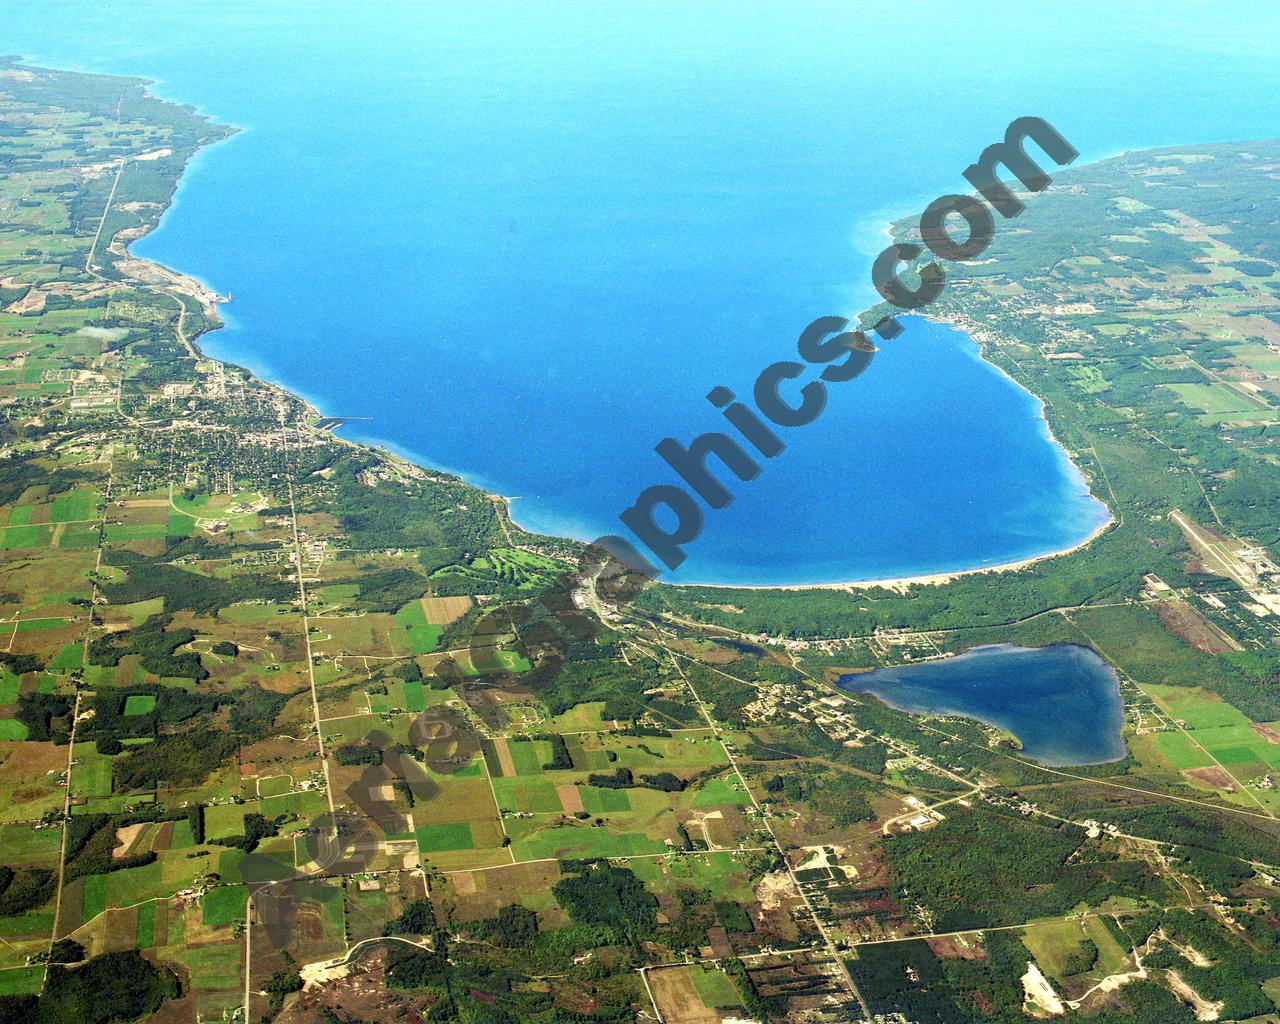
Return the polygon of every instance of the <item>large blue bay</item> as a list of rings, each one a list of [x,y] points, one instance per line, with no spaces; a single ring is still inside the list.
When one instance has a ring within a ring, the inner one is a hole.
[[[197,159],[162,227],[133,248],[233,294],[223,330],[205,340],[211,354],[247,365],[313,400],[326,414],[368,418],[346,428],[345,436],[379,441],[513,497],[522,525],[583,538],[620,529],[616,516],[648,484],[674,480],[651,446],[668,434],[684,442],[721,421],[702,396],[718,383],[745,395],[763,366],[792,356],[798,332],[818,315],[855,313],[873,298],[867,277],[886,222],[965,186],[959,172],[1019,114],[1044,115],[1091,160],[1128,148],[1276,135],[1280,117],[1279,15],[1253,5],[1075,4],[1039,11],[1020,3],[896,5],[536,2],[491,4],[250,3],[109,5],[55,1],[6,9],[3,48],[52,65],[156,78],[156,91],[245,130]],[[834,387],[821,421],[787,433],[788,450],[707,522],[680,579],[765,584],[871,579],[997,564],[1067,547],[1090,535],[1104,514],[1041,424],[1039,403],[980,360],[969,338],[918,320],[855,382]]]
[[[1049,765],[1061,766],[1103,763],[1120,759],[1126,754],[1122,736],[1123,705],[1116,674],[1093,649],[1074,645],[1057,645],[1041,648],[994,645],[976,648],[955,657],[843,676],[837,685],[849,691],[871,693],[896,708],[913,713],[964,716],[992,725],[1016,735],[1028,757]]]

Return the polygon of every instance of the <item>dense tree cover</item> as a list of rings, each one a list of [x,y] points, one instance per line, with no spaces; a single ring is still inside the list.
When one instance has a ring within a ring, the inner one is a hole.
[[[965,1024],[972,1021],[1023,1021],[1020,976],[1024,973],[1029,955],[1017,939],[998,932],[987,934],[985,959],[966,961],[937,958],[923,940],[910,940],[869,948],[847,964],[873,1013],[887,1014],[897,1012],[920,1024]]]
[[[354,550],[398,548],[460,549],[463,553],[483,551],[503,543],[493,504],[479,491],[459,481],[436,479],[396,484],[379,480],[371,487],[359,476],[375,467],[378,456],[368,452],[347,452],[333,466],[334,508]]]
[[[266,690],[256,686],[251,685],[241,687],[235,691],[228,722],[232,731],[247,741],[261,738],[271,733],[278,715],[291,698],[302,692],[302,688],[283,693]]]
[[[348,766],[381,764],[383,757],[382,749],[370,743],[362,742],[341,744],[334,749],[334,756],[339,765]]]
[[[98,737],[100,748],[102,737],[109,736],[133,738],[154,735],[158,730],[179,725],[201,715],[211,713],[228,700],[225,696],[155,684],[132,686],[124,688],[102,687],[95,691],[93,702],[94,716],[85,724],[84,735]],[[155,698],[155,705],[146,714],[124,714],[129,696],[150,696]],[[166,634],[177,640],[181,633]]]
[[[52,942],[49,953],[49,963],[69,964],[81,962],[86,958],[86,952],[85,947],[75,940],[68,938],[64,938]]]
[[[95,815],[91,818],[103,823],[86,835],[74,858],[69,852],[64,874],[64,882],[77,878],[144,866],[157,861],[157,853],[150,851],[128,857],[114,857],[113,853],[117,845],[116,830],[118,824],[129,823],[129,819],[123,817],[114,819],[106,815]]]
[[[38,997],[34,995],[1,995],[0,1000],[0,1024],[29,1024],[34,1018],[38,1001]]]
[[[64,493],[79,485],[93,480],[92,474],[68,467],[52,465],[38,456],[30,453],[10,451],[0,463],[0,504],[13,505],[30,487],[40,487],[44,489],[45,496],[51,498]]]
[[[366,611],[389,613],[395,612],[408,603],[422,596],[428,590],[428,581],[423,575],[401,566],[380,571],[363,572],[356,577],[335,582],[352,583],[358,585],[354,600],[356,606]]]
[[[550,742],[552,751],[550,760],[543,764],[543,770],[571,770],[575,767],[564,737],[557,733],[551,733],[536,737]]]
[[[1224,930],[1222,924],[1206,914],[1174,909],[1162,917],[1161,926],[1165,934],[1185,948],[1193,949],[1211,962],[1211,966],[1198,966],[1172,945],[1159,946],[1143,963],[1153,969],[1173,968],[1207,1000],[1224,1002],[1221,1019],[1234,1020],[1251,1018],[1273,1011],[1271,1000],[1261,991],[1260,982],[1280,973],[1280,959],[1276,931],[1269,923],[1270,909],[1264,915],[1244,914],[1252,925],[1248,945]]]
[[[394,945],[388,951],[387,958],[386,981],[391,988],[398,989],[420,988],[447,984],[451,971],[446,942],[438,941],[433,949],[427,950]]]
[[[197,532],[185,537],[165,537],[165,549],[160,553],[150,557],[126,548],[111,548],[104,551],[104,563],[142,572],[155,565],[228,558],[231,551],[230,539],[224,536],[212,537],[202,532]]]
[[[72,707],[70,700],[63,696],[33,692],[19,695],[15,718],[27,728],[28,740],[42,742],[66,742],[70,734],[70,715]]]
[[[804,804],[831,821],[834,826],[842,828],[877,817],[865,793],[872,788],[864,780],[850,774],[824,771],[816,766],[809,766],[799,771],[790,771],[781,775],[775,773],[764,780],[763,787],[770,796],[781,796],[790,804]]]
[[[562,869],[567,873],[553,888],[555,898],[574,923],[607,929],[617,941],[636,941],[651,934],[656,926],[657,901],[630,869],[601,862],[581,864],[565,862]]]
[[[1151,608],[1137,606],[1073,613],[1073,619],[1086,629],[1107,659],[1132,678],[1168,685],[1198,685],[1217,693],[1255,721],[1270,721],[1280,714],[1280,646],[1245,652],[1229,652],[1217,657],[1197,651],[1167,631]]]
[[[146,364],[135,370],[130,379],[133,385],[154,388],[173,381],[191,381],[196,379],[196,360],[190,356],[181,344],[168,339],[154,341],[148,340],[129,345],[130,354],[144,359]]]
[[[723,900],[715,900],[714,905],[716,916],[720,923],[728,932],[747,933],[753,930],[751,918],[742,904]]]
[[[104,813],[89,813],[75,815],[67,822],[64,834],[65,854],[69,863],[85,846],[89,840],[111,820],[111,816]]]
[[[104,585],[102,591],[112,604],[129,604],[159,597],[164,598],[166,613],[188,610],[209,616],[235,603],[254,600],[272,603],[289,602],[297,598],[296,585],[263,575],[249,572],[240,572],[228,579],[216,578],[164,563],[147,562],[142,565],[128,564],[129,576],[125,582]]]
[[[74,967],[50,966],[36,1012],[32,1018],[33,1024],[103,1024],[133,1021],[155,1012],[166,999],[176,998],[180,991],[178,980],[168,968],[157,968],[134,950],[104,954]]]
[[[438,641],[439,649],[446,650],[468,648],[475,642],[478,624],[490,613],[477,605],[470,608],[462,615],[444,626]],[[433,675],[440,675],[441,671],[438,667],[433,670]],[[439,595],[440,591],[433,588],[434,592]]]
[[[636,600],[637,609],[649,612],[666,612],[746,632],[800,639],[871,635],[878,628],[945,629],[1014,621],[1044,610],[1136,594],[1142,573],[1154,568],[1139,547],[1121,549],[1108,535],[1069,560],[1054,560],[1014,573],[962,577],[944,587],[915,586],[906,597],[882,589],[849,593],[834,590],[756,591],[664,586],[651,588]],[[1070,563],[1069,572],[1055,568]]]
[[[466,926],[466,930],[477,938],[505,948],[517,949],[525,947],[534,942],[538,936],[538,917],[536,913],[518,904],[509,904],[501,909],[495,918],[473,922]]]
[[[52,898],[56,881],[55,872],[47,868],[29,867],[12,868],[0,867],[0,917],[13,916],[42,905]]]
[[[237,848],[248,853],[256,849],[261,840],[277,835],[285,815],[270,819],[259,813],[250,812],[244,815],[243,824],[244,834],[212,840],[213,844]]]
[[[593,1008],[578,1013],[563,1007],[555,992],[564,982],[566,972],[579,970],[572,961],[575,943],[589,946],[590,940],[573,926],[550,933],[530,933],[533,941],[524,947],[472,940],[451,945],[448,933],[439,930],[431,936],[431,948],[426,950],[391,941],[385,945],[387,987],[394,989],[415,989],[429,995],[433,1001],[424,1016],[427,1021],[455,1024],[525,1024],[530,1021],[544,1021],[548,1024],[621,1024],[634,1019],[629,986],[600,984],[604,972],[590,971]],[[552,987],[543,978],[533,982],[515,966],[527,960],[531,954],[555,965]],[[470,935],[476,924],[468,924],[464,929]],[[522,913],[517,920],[524,922],[528,918]],[[516,928],[528,928],[521,922]]]
[[[586,784],[597,788],[608,789],[622,789],[629,788],[635,785],[633,774],[629,768],[619,767],[609,774],[595,773],[589,773]]]
[[[112,856],[118,844],[117,829],[144,822],[175,821],[185,819],[191,823],[195,842],[204,842],[202,805],[169,809],[160,804],[146,804],[131,812],[117,814],[95,813],[73,815],[66,827],[66,881],[88,875],[98,874],[140,866],[157,860],[154,851],[124,858]]]
[[[1149,801],[1119,803],[1109,800],[1105,791],[1083,788],[1078,793],[1068,789],[1055,789],[1051,796],[1058,813],[1080,820],[1090,818],[1117,823],[1123,832],[1177,845],[1170,855],[1174,861],[1211,887],[1225,894],[1254,874],[1252,867],[1237,857],[1241,850],[1246,850],[1263,863],[1276,863],[1280,855],[1280,838],[1269,831],[1265,824],[1205,807]]]
[[[401,663],[395,666],[392,671],[393,675],[407,682],[419,682],[423,680],[423,674],[421,668],[415,660],[410,660]]]
[[[1020,979],[1031,956],[1014,933],[988,932],[984,935],[985,958],[937,958],[922,939],[861,948],[858,957],[846,962],[873,1013],[899,1013],[920,1024],[1022,1024],[1028,1019],[1022,1008],[1023,992]],[[1192,1024],[1196,1019],[1192,1011],[1153,979],[1129,982],[1110,996],[1108,1002],[1085,1015],[1070,1013],[1063,1020],[1081,1020],[1096,1024],[1133,1024],[1150,1021],[1165,1024]]]
[[[0,463],[0,503],[7,505],[15,503],[29,487],[45,484],[49,471],[49,467],[35,455],[29,453],[15,452]]]
[[[666,792],[681,792],[687,787],[687,781],[669,772],[661,772],[641,775],[639,781],[640,786]]]
[[[671,894],[671,898],[663,901],[663,912],[667,919],[660,924],[651,940],[679,955],[699,956],[701,948],[709,944],[708,930],[721,925],[727,932],[749,933],[753,929],[747,913],[736,904],[716,900],[710,889],[681,884]]]
[[[44,669],[45,663],[39,656],[32,654],[17,654],[9,652],[0,652],[0,667],[9,672],[16,675],[21,675],[28,672],[37,672]],[[15,594],[14,601],[18,599]]]
[[[649,659],[637,659],[633,667],[625,665],[612,646],[603,644],[579,649],[570,645],[571,656],[557,676],[538,692],[551,714],[560,714],[579,704],[603,700],[602,719],[629,722],[657,707],[644,692],[666,683],[666,678]],[[671,705],[663,708],[668,724],[678,726],[695,721],[700,715],[689,703]]]
[[[1071,975],[1085,973],[1093,969],[1097,962],[1099,955],[1099,950],[1095,943],[1089,938],[1082,938],[1078,944],[1067,954],[1063,961],[1063,975]]]
[[[918,901],[935,914],[937,930],[944,931],[1014,924],[1040,917],[1064,914],[1080,904],[1095,906],[1115,895],[1157,901],[1167,897],[1166,889],[1143,862],[1121,860],[1095,847],[1083,845],[1084,831],[1068,825],[1057,828],[1011,816],[958,809],[930,830],[893,836],[885,845],[900,900],[905,906]]]
[[[405,934],[426,935],[431,933],[435,927],[434,913],[429,899],[419,899],[407,903],[400,915],[388,921],[383,927],[383,935]]]
[[[172,616],[164,615],[152,615],[138,626],[123,633],[106,634],[93,640],[89,646],[89,660],[92,665],[117,666],[123,657],[131,654],[138,655],[140,665],[149,672],[159,676],[190,678],[199,681],[208,678],[209,673],[203,666],[198,655],[190,650],[176,655],[177,649],[190,643],[197,635],[189,628],[166,629]],[[195,714],[201,709],[197,708],[190,713]]]
[[[268,996],[268,1013],[263,1017],[264,1021],[269,1021],[279,1012],[287,995],[301,990],[303,986],[303,981],[298,971],[290,970],[274,972],[263,987]]]
[[[160,736],[152,743],[130,748],[126,754],[112,765],[116,790],[123,791],[154,789],[160,780],[172,785],[199,783],[235,752],[238,744],[230,734],[211,727],[200,725],[183,732]]]
[[[205,826],[204,805],[196,804],[186,809],[186,817],[192,828],[193,839],[196,844],[202,844],[205,840]]]
[[[725,960],[721,965],[723,970],[734,983],[737,990],[743,1001],[743,1005],[748,1015],[762,1021],[773,1020],[786,1009],[786,1000],[782,996],[764,997],[760,993],[742,961],[736,957]]]

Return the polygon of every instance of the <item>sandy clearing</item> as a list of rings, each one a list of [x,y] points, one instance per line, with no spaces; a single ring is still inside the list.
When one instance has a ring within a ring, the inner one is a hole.
[[[1209,968],[1214,964],[1211,960],[1192,946],[1181,943],[1167,935],[1162,927],[1158,933],[1161,939],[1166,942],[1193,965],[1199,968]]]
[[[444,625],[453,621],[465,614],[471,606],[471,598],[466,596],[457,596],[453,597],[426,597],[421,600],[428,623]]]
[[[43,310],[46,302],[47,294],[32,286],[22,298],[12,303],[5,308],[6,312],[18,314],[30,312],[39,312]]]
[[[1235,792],[1237,788],[1235,781],[1230,774],[1224,768],[1216,766],[1210,766],[1201,768],[1183,770],[1181,774],[1189,779],[1211,787],[1229,792]]]
[[[517,773],[506,738],[499,738],[494,740],[494,746],[502,772],[503,777],[515,777]]]
[[[348,964],[340,964],[336,966],[329,966],[329,961],[303,965],[298,972],[305,988],[314,988],[345,977],[350,973],[352,967]]]
[[[1144,967],[1139,967],[1132,971],[1110,975],[1092,987],[1079,998],[1070,1000],[1069,1004],[1072,1009],[1077,1009],[1091,996],[1095,993],[1107,994],[1116,990],[1133,981],[1144,980],[1148,977],[1148,973]]]
[[[755,896],[764,911],[770,911],[778,909],[786,900],[795,898],[797,894],[788,873],[784,872],[776,872],[764,875],[755,890]]]
[[[118,860],[131,855],[131,849],[141,832],[145,830],[149,822],[140,823],[116,829],[116,836],[118,844],[112,851],[112,860]]]
[[[1020,978],[1024,991],[1024,1010],[1034,1016],[1059,1015],[1064,1014],[1066,1008],[1048,980],[1033,961],[1027,961],[1027,972]]]
[[[565,813],[572,814],[585,811],[584,804],[580,793],[575,783],[556,786],[557,796]]]
[[[1186,602],[1178,599],[1155,601],[1155,611],[1164,627],[1197,650],[1210,655],[1216,655],[1232,650],[1243,650],[1242,646],[1236,641],[1202,616],[1199,612]]]
[[[1280,735],[1273,726],[1261,723],[1250,723],[1250,728],[1263,738],[1270,744],[1280,744]]]
[[[1171,990],[1181,999],[1193,1008],[1197,1021],[1213,1021],[1218,1019],[1226,1003],[1220,1001],[1212,1002],[1205,999],[1184,980],[1177,971],[1172,969],[1165,972]]]
[[[651,970],[648,974],[648,980],[655,1000],[666,1024],[720,1024],[720,1015],[713,1009],[706,1007],[699,995],[687,968],[680,967],[660,970]]]

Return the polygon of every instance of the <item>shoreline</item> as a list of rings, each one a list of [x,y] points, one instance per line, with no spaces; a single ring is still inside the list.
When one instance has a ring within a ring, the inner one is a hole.
[[[771,591],[840,590],[850,592],[869,589],[884,589],[905,593],[911,586],[942,586],[962,577],[988,573],[1015,572],[1041,562],[1071,554],[1091,544],[1117,522],[1109,507],[1102,503],[1109,515],[1085,538],[1070,547],[993,565],[944,571],[884,579],[802,584],[735,584],[666,582],[667,586],[692,587],[723,590]]]
[[[726,590],[767,591],[839,590],[848,592],[870,589],[884,589],[903,594],[913,586],[941,586],[963,577],[987,573],[1018,571],[1044,561],[1071,554],[1088,546],[1119,522],[1109,504],[1095,493],[1090,479],[1072,458],[1070,453],[1057,437],[1048,418],[1044,399],[1027,388],[984,354],[984,337],[979,336],[983,329],[975,325],[971,327],[948,318],[913,311],[909,315],[962,332],[977,348],[976,358],[986,367],[992,369],[1017,389],[1034,399],[1038,406],[1038,417],[1048,442],[1060,452],[1071,473],[1076,476],[1087,494],[1105,512],[1105,516],[1084,538],[1068,547],[985,566],[928,572],[904,576],[869,580],[854,580],[824,583],[774,584],[685,583],[667,582],[669,586],[695,587]],[[892,238],[888,225],[883,230]]]
[[[1093,492],[1090,482],[1055,435],[1045,413],[1045,401],[983,355],[983,341],[962,324],[941,317],[915,313],[923,319],[964,332],[978,348],[977,359],[1038,402],[1040,420],[1049,443],[1059,449],[1070,470],[1079,477],[1087,494],[1105,510],[1106,516],[1085,538],[1067,547],[992,565],[928,572],[893,578],[816,583],[758,584],[665,581],[659,576],[655,582],[670,586],[752,591],[860,590],[885,589],[904,594],[913,586],[943,586],[959,578],[984,573],[1014,572],[1046,560],[1068,555],[1091,544],[1118,521],[1109,505]],[[179,192],[186,185],[188,169],[212,146],[235,139],[244,130],[241,126],[225,123],[209,115],[204,115],[209,122],[232,130],[228,137],[200,147],[185,164],[171,197],[152,228],[137,237],[124,240],[114,239],[108,244],[121,244],[129,260],[151,267],[174,288],[185,282],[216,325],[188,342],[202,359],[250,374],[265,385],[297,401],[317,420],[342,418],[321,409],[316,402],[246,366],[210,355],[199,342],[206,336],[227,326],[219,311],[221,296],[194,273],[184,272],[159,261],[133,253],[130,246],[156,231],[177,203]],[[580,544],[591,542],[571,535],[544,534],[529,529],[517,520],[513,507],[514,498],[498,493],[460,473],[435,464],[422,453],[402,454],[393,442],[378,438],[350,439],[339,436],[334,429],[322,429],[330,438],[428,474],[440,474],[463,480],[502,505],[509,524],[527,534]],[[892,220],[879,229],[892,239]],[[140,79],[149,95],[154,81]]]
[[[1131,753],[1125,736],[1126,726],[1123,713],[1124,697],[1118,669],[1090,643],[1069,640],[1050,643],[1041,647],[1029,647],[1018,643],[1004,642],[984,644],[938,658],[878,668],[866,673],[844,673],[829,683],[833,688],[845,694],[868,697],[906,714],[922,717],[954,718],[978,723],[1014,739],[1019,752],[1032,761],[1054,768],[1079,767],[1114,764],[1125,759]],[[1065,649],[1075,649],[1093,655],[1102,663],[1109,680],[1108,695],[1114,696],[1119,710],[1113,737],[1119,745],[1116,755],[1100,760],[1076,760],[1059,762],[1027,754],[1025,748],[1026,743],[1011,726],[994,721],[992,712],[973,709],[965,710],[949,706],[936,706],[932,708],[910,707],[907,702],[891,699],[887,693],[858,688],[857,679],[866,674],[907,670],[926,665],[936,665],[942,661],[970,660],[984,652],[1019,655],[1026,654],[1042,655]]]

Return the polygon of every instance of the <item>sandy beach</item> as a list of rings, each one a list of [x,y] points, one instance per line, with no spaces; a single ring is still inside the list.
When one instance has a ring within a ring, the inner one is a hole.
[[[1107,517],[1083,540],[1068,548],[1005,563],[951,571],[894,578],[827,583],[771,585],[687,583],[671,584],[677,586],[704,587],[717,589],[758,591],[769,590],[792,591],[821,590],[837,590],[850,592],[878,588],[904,593],[912,586],[940,586],[965,576],[988,573],[1013,572],[1047,560],[1068,555],[1089,545],[1115,523],[1114,514]]]

